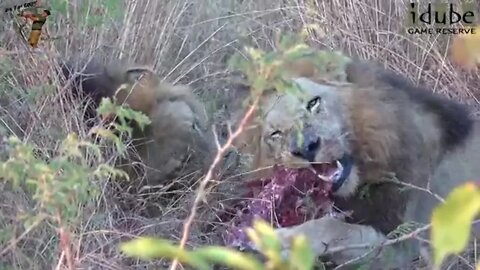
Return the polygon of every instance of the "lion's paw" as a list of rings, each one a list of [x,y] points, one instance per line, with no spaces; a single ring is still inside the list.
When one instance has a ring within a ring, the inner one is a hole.
[[[282,254],[287,255],[291,247],[292,241],[295,236],[303,235],[308,239],[310,247],[316,256],[320,256],[326,253],[330,243],[335,240],[336,236],[340,234],[339,229],[344,228],[344,222],[340,219],[329,216],[325,216],[321,218],[308,221],[300,225],[291,227],[277,229],[276,233],[282,247]]]

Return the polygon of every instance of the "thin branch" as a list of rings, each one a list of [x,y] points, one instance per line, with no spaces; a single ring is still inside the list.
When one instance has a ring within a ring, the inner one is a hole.
[[[363,244],[355,244],[346,246],[342,246],[336,247],[326,251],[327,255],[328,254],[339,252],[349,249],[355,249],[374,248],[383,247],[399,243],[400,242],[410,239],[423,232],[427,230],[431,227],[431,224],[428,224],[415,230],[407,234],[401,236],[397,238],[387,240],[378,245],[373,245],[369,243]]]
[[[357,244],[345,246],[339,246],[326,251],[326,254],[332,254],[338,252],[344,251],[350,249],[359,249],[370,248],[370,250],[358,257],[352,259],[336,267],[335,269],[339,269],[344,266],[355,262],[364,258],[374,251],[375,249],[384,247],[392,245],[414,238],[419,234],[428,230],[431,226],[431,224],[428,224],[415,230],[407,234],[401,236],[394,239],[387,240],[377,245],[367,244]],[[480,222],[480,220],[473,220],[472,225]]]
[[[253,114],[256,108],[259,101],[259,97],[256,97],[253,103],[248,110],[242,119],[238,127],[229,137],[225,144],[219,148],[215,157],[205,177],[201,182],[196,195],[190,214],[184,223],[182,236],[179,247],[183,249],[187,241],[191,226],[196,215],[197,209],[200,202],[204,197],[207,184],[211,181],[214,170],[221,160],[224,155],[229,149],[233,144],[234,140],[243,132],[246,125],[249,120]],[[176,257],[171,266],[170,270],[175,270],[179,261]]]
[[[442,203],[446,202],[444,201],[446,200],[439,195],[431,191],[430,188],[424,188],[405,182],[401,181],[395,178],[396,179],[386,179],[383,181],[390,182],[403,186],[413,189],[425,192],[425,193],[429,194],[435,198]]]
[[[326,251],[326,254],[330,254],[343,251],[349,249],[359,249],[370,248],[370,250],[359,256],[339,265],[334,268],[333,270],[340,269],[344,266],[351,264],[360,260],[364,258],[370,254],[377,249],[395,244],[415,237],[416,235],[421,233],[427,230],[431,227],[431,224],[428,224],[409,233],[394,239],[384,241],[384,242],[378,245],[366,244],[357,244],[353,245],[343,246],[336,247]]]
[[[60,212],[57,212],[57,222],[59,226],[58,232],[59,236],[60,248],[65,257],[65,260],[69,270],[71,270],[75,269],[74,266],[74,260],[72,254],[71,247],[70,234],[68,230],[67,231],[63,225],[63,223],[61,217]]]
[[[61,250],[63,251],[61,252],[59,260],[56,267],[55,266],[55,270],[61,270],[61,269],[65,255],[65,251]]]

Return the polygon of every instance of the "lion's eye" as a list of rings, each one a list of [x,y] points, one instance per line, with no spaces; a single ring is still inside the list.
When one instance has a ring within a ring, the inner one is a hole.
[[[277,138],[281,136],[282,132],[278,130],[275,131],[270,134],[271,139],[272,138]]]
[[[192,125],[192,129],[198,132],[199,131],[201,130],[199,128],[197,122],[193,122]]]
[[[316,111],[319,105],[320,105],[321,99],[321,98],[317,96],[317,97],[314,98],[310,100],[307,104],[307,110],[311,112]]]

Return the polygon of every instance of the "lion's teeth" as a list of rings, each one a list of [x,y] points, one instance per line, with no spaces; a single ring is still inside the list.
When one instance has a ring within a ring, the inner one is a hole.
[[[343,172],[343,167],[341,162],[337,160],[337,167],[340,172]]]
[[[332,180],[328,177],[324,176],[320,174],[317,174],[317,177],[322,180],[325,181],[330,181]]]
[[[334,179],[334,181],[338,180],[341,176],[343,172],[343,167],[341,163],[338,160],[336,161],[337,169],[332,178]]]
[[[326,167],[320,167],[320,171],[326,170],[325,173],[329,174],[327,175],[323,175],[316,170],[312,168],[311,169],[319,179],[330,182],[338,180],[341,176],[343,172],[344,169],[340,161],[339,160],[335,160],[336,169],[334,173],[332,174],[328,173],[328,166]],[[320,163],[320,165],[326,164],[330,166],[330,169],[332,165],[333,167],[333,162],[329,162],[331,163]]]

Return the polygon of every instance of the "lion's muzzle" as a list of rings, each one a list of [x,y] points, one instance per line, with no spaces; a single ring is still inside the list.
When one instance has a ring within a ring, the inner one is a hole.
[[[346,153],[345,153],[337,159],[333,159],[327,162],[323,161],[318,163],[317,157],[322,150],[322,147],[328,148],[330,145],[322,145],[322,139],[315,130],[315,129],[310,126],[305,126],[301,132],[296,132],[292,137],[289,146],[289,150],[292,155],[306,160],[311,163],[311,167],[313,168],[320,179],[327,181],[332,182],[332,191],[334,192],[338,190],[350,176],[354,163],[352,156]]]
[[[290,152],[295,156],[305,159],[310,162],[314,162],[317,152],[321,145],[320,144],[321,142],[319,137],[315,134],[314,130],[310,127],[305,127],[301,133],[297,132],[293,134],[290,144]]]

